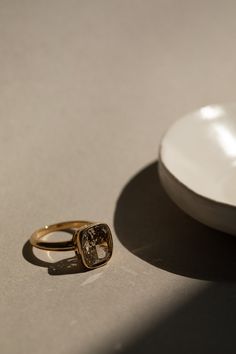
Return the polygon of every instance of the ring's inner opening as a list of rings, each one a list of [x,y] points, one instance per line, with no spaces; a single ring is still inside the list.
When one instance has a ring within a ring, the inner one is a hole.
[[[68,229],[68,232],[67,230],[57,231],[51,232],[41,237],[40,240],[47,242],[56,242],[65,241],[69,241],[72,239],[73,231],[72,229]]]
[[[35,256],[36,257],[42,261],[49,263],[53,263],[69,258],[75,257],[75,252],[73,251],[58,252],[52,251],[47,251],[37,248],[34,247],[33,249],[33,253]]]
[[[66,258],[74,257],[76,252],[72,251],[66,251],[62,252],[48,251],[43,250],[33,247],[33,252],[36,257],[45,262],[55,263]],[[61,231],[57,231],[49,233],[48,234],[41,237],[41,241],[42,240],[46,242],[51,242],[70,241],[72,238],[72,232],[74,232],[70,229],[68,229],[68,231],[63,230]]]

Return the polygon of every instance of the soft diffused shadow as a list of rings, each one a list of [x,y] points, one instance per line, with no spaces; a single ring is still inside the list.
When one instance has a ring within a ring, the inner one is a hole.
[[[144,260],[158,267],[174,273],[194,278],[213,280],[225,280],[236,281],[236,238],[210,228],[201,224],[190,217],[180,210],[169,198],[161,186],[157,171],[157,162],[155,162],[144,169],[131,179],[122,191],[117,202],[114,220],[114,224],[117,236],[125,247],[133,253]]]
[[[59,275],[72,274],[85,272],[87,271],[79,257],[76,256],[64,259],[53,263],[49,262],[43,261],[36,257],[33,252],[33,248],[29,241],[27,241],[24,245],[22,250],[22,254],[25,259],[25,260],[34,265],[42,267],[48,268],[48,274],[53,275]]]
[[[236,306],[235,307],[236,291],[235,284],[213,283],[209,283],[201,288],[190,298],[184,303],[179,298],[180,304],[173,309],[162,318],[154,321],[155,317],[159,317],[154,308],[150,326],[144,326],[142,333],[130,335],[129,342],[124,345],[119,352],[123,354],[141,354],[145,353],[152,354],[170,354],[174,353],[185,354],[234,354],[236,351],[235,326]]]

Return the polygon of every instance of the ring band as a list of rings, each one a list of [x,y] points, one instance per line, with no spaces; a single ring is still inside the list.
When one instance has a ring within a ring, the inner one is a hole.
[[[104,223],[97,223],[89,221],[68,221],[50,225],[37,230],[31,235],[30,240],[31,245],[38,248],[49,251],[69,251],[74,250],[77,256],[81,256],[84,266],[90,269],[96,268],[106,264],[112,255],[113,248],[113,244],[111,231],[108,225]],[[68,229],[73,230],[73,235],[71,240],[67,241],[50,242],[42,240],[43,237],[50,233],[69,230]]]

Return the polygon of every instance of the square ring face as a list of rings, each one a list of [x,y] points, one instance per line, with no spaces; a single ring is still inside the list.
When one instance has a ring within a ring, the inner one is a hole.
[[[79,252],[81,255],[84,265],[88,268],[96,268],[104,264],[111,258],[112,252],[113,247],[112,236],[110,229],[107,224],[100,223],[102,224],[97,224],[89,226],[77,233],[77,244]]]

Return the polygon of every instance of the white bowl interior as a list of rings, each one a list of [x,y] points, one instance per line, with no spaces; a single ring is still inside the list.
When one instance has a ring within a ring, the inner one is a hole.
[[[187,187],[197,193],[207,198],[223,203],[236,206],[236,108],[236,104],[229,105],[212,105],[204,107],[182,118],[172,125],[167,132],[162,140],[160,152],[161,160],[170,172],[182,183]]]

